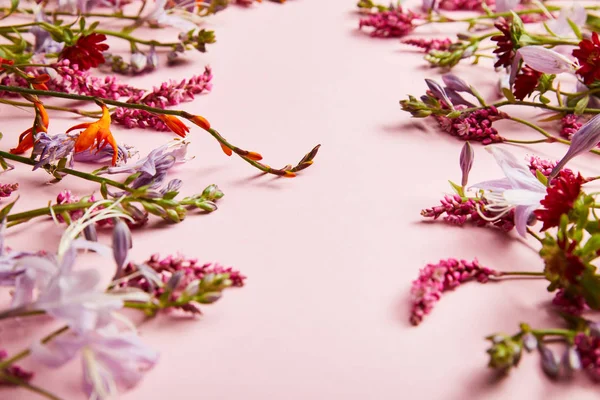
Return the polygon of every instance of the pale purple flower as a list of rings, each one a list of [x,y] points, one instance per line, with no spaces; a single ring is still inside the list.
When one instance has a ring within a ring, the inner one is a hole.
[[[155,46],[151,46],[147,56],[147,68],[151,70],[155,69],[158,65],[158,57],[156,51]]]
[[[118,218],[114,225],[112,238],[113,256],[117,266],[117,271],[115,275],[116,277],[120,276],[121,271],[126,262],[129,250],[132,246],[132,239],[130,230],[127,224]]]
[[[135,52],[131,53],[130,65],[131,63],[132,70],[134,73],[138,73],[144,71],[146,68],[148,64],[148,60],[147,56],[140,52]]]
[[[64,43],[59,43],[53,39],[48,31],[37,25],[31,28],[30,33],[35,37],[34,48],[34,53],[60,53],[64,47]],[[37,3],[32,7],[35,22],[50,22],[42,8]]]
[[[451,89],[457,92],[464,92],[468,93],[473,94],[473,91],[470,85],[469,85],[463,80],[457,76],[451,73],[449,73],[442,76],[442,79],[447,88]]]
[[[191,21],[193,14],[182,10],[185,17],[176,15],[177,9],[166,10],[167,0],[157,0],[154,7],[144,19],[154,24],[168,26],[179,29],[184,32],[188,32],[197,29],[198,25]]]
[[[588,152],[597,146],[600,141],[600,115],[596,115],[584,125],[572,136],[571,144],[566,154],[558,163],[549,177],[555,177],[561,169],[572,159],[584,153]]]
[[[551,378],[556,378],[560,371],[560,366],[558,358],[554,352],[549,348],[541,343],[539,343],[538,348],[541,358],[541,363],[542,369],[547,376]]]
[[[129,174],[139,173],[141,174],[129,185],[133,188],[138,188],[149,185],[149,189],[157,189],[163,182],[169,169],[177,163],[186,161],[186,154],[188,142],[176,140],[168,143],[153,150],[145,157],[133,164],[115,167],[111,167],[99,173],[118,174],[125,173]]]
[[[444,89],[440,84],[433,80],[429,79],[425,79],[425,81],[429,89],[433,94],[436,98],[444,101],[448,107],[453,108],[453,104],[452,103],[448,97]]]
[[[471,187],[485,191],[483,196],[488,203],[484,210],[496,213],[494,220],[515,209],[515,226],[518,233],[524,237],[526,233],[526,227],[535,210],[541,207],[540,202],[546,195],[546,186],[530,173],[529,166],[519,160],[506,150],[494,146],[485,148],[495,157],[496,161],[505,174],[505,178],[481,182]],[[481,212],[482,219],[490,219]]]
[[[100,400],[106,400],[116,395],[119,387],[126,389],[131,389],[141,380],[145,372],[151,369],[158,361],[158,353],[144,344],[135,333],[128,331],[120,332],[112,325],[105,328],[80,334],[74,333],[68,333],[60,336],[47,344],[36,343],[31,347],[32,356],[34,360],[50,367],[59,367],[72,359],[79,353],[82,359],[84,375],[83,382],[84,390],[89,397]]]
[[[532,46],[523,47],[517,50],[515,57],[511,66],[510,82],[513,83],[516,77],[518,70],[519,63],[521,60],[530,67],[539,72],[550,74],[559,74],[565,72],[574,72],[576,69],[576,65],[574,61],[566,56],[555,51],[541,46]]]
[[[461,184],[463,187],[467,185],[469,173],[472,167],[474,159],[474,152],[468,140],[463,147],[460,154],[460,164],[462,175]]]
[[[584,7],[580,4],[574,2],[571,6],[567,6],[562,8],[559,15],[556,19],[548,21],[547,24],[552,32],[559,36],[575,36],[573,30],[567,21],[570,20],[577,26],[584,26],[587,19],[587,13]]]

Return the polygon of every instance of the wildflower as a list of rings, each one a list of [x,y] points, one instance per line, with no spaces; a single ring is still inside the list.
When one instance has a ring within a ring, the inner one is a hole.
[[[366,27],[371,27],[375,29],[369,34],[373,37],[387,38],[396,37],[401,37],[406,35],[414,30],[415,26],[413,22],[418,16],[409,10],[405,12],[401,6],[389,8],[389,10],[373,13],[366,17],[361,19],[359,23],[359,29]]]
[[[571,143],[567,152],[558,163],[550,176],[551,177],[556,176],[561,169],[572,159],[584,153],[586,153],[598,145],[600,141],[600,115],[596,115],[584,125],[572,136]]]
[[[108,144],[112,147],[113,150],[112,165],[116,165],[117,159],[119,152],[115,139],[114,139],[110,130],[111,118],[107,107],[102,103],[102,116],[98,121],[91,123],[85,123],[74,126],[68,129],[67,133],[73,130],[85,128],[85,130],[81,132],[75,142],[74,149],[75,153],[88,150],[95,146],[98,152],[99,150]]]
[[[503,18],[499,18],[497,22],[494,25],[502,34],[494,36],[490,40],[497,42],[497,48],[493,51],[497,56],[498,59],[494,65],[495,68],[504,67],[510,67],[515,56],[515,43],[511,31],[510,25],[507,20]]]
[[[155,6],[144,19],[152,24],[168,26],[176,28],[184,32],[189,32],[197,29],[198,27],[196,23],[192,22],[194,15],[189,12],[183,12],[183,16],[176,15],[177,10],[176,8],[168,10],[167,6],[169,5],[167,0],[158,0],[155,2]]]
[[[540,46],[526,46],[517,50],[514,62],[511,70],[517,70],[518,66],[518,61],[522,60],[533,69],[540,72],[551,74],[558,74],[564,72],[569,72],[574,71],[575,65],[573,61],[556,51]]]
[[[13,184],[0,184],[0,198],[5,197],[9,197],[13,192],[18,190],[20,184],[16,183],[11,183]]]
[[[579,173],[576,177],[571,171],[560,171],[558,176],[547,189],[547,194],[540,203],[545,207],[534,212],[538,220],[543,221],[542,231],[559,225],[561,216],[570,212],[574,204],[581,192],[581,185],[586,181]]]
[[[574,339],[575,348],[580,358],[582,368],[596,381],[600,380],[600,338],[582,333],[578,333]]]
[[[514,95],[516,99],[522,100],[526,97],[530,95],[535,90],[537,86],[542,73],[533,69],[529,66],[524,66],[516,77],[514,84]]]
[[[600,39],[597,32],[592,32],[591,40],[584,39],[579,43],[579,47],[573,50],[572,54],[579,62],[580,67],[576,72],[583,80],[586,85],[590,85],[594,83],[595,80],[600,80]]]
[[[560,371],[559,361],[555,353],[549,348],[541,343],[538,343],[538,349],[540,353],[541,357],[541,364],[543,372],[550,378],[557,378]]]
[[[458,137],[463,140],[474,141],[479,141],[484,144],[497,143],[504,141],[492,124],[495,121],[505,118],[506,114],[499,112],[495,106],[491,106],[486,108],[477,110],[469,113],[463,113],[458,117],[453,119],[443,116],[435,116],[438,123],[443,130],[452,135]]]
[[[412,306],[410,320],[413,325],[418,325],[423,319],[433,308],[436,302],[440,300],[443,292],[454,289],[463,283],[467,281],[475,279],[481,283],[486,283],[490,277],[497,276],[499,273],[486,267],[481,266],[477,260],[470,262],[463,260],[449,259],[447,260],[442,260],[437,264],[429,264],[424,268],[420,270],[418,278],[412,284],[411,292],[412,298]]]
[[[112,325],[105,328],[80,334],[74,333],[63,334],[47,344],[37,343],[31,348],[32,356],[36,361],[51,367],[59,367],[72,359],[79,353],[82,359],[84,374],[84,388],[88,397],[100,400],[105,400],[116,395],[119,386],[125,389],[132,389],[142,378],[144,373],[153,367],[158,362],[158,353],[143,344],[135,333],[130,331],[120,332]]]
[[[402,39],[402,43],[420,48],[427,53],[432,50],[444,51],[449,49],[452,44],[452,40],[448,38],[442,39],[427,39],[421,38],[417,39],[413,38]]]
[[[191,121],[195,124],[203,129],[208,130],[210,129],[210,123],[203,117],[199,115],[196,115],[192,117]]]
[[[157,117],[172,131],[181,137],[185,137],[188,132],[189,132],[189,128],[179,119],[173,115],[162,114]]]
[[[126,223],[119,219],[114,224],[112,241],[113,245],[113,256],[115,261],[117,265],[117,272],[114,276],[119,276],[122,269],[126,262],[129,249],[132,247],[132,242],[131,233]]]
[[[443,101],[446,107],[453,109],[453,105],[446,93],[444,89],[440,84],[433,80],[429,79],[424,79],[430,91],[433,95],[436,98]]]
[[[98,66],[106,61],[102,53],[110,48],[108,45],[102,42],[106,41],[106,36],[104,34],[92,33],[90,34],[79,37],[76,43],[63,49],[59,56],[59,60],[69,60],[72,66],[77,66],[83,70],[87,70],[98,67]]]
[[[149,185],[149,189],[157,189],[163,182],[169,169],[177,163],[186,161],[186,152],[188,143],[183,141],[172,141],[153,150],[145,157],[134,164],[115,167],[110,167],[105,171],[99,173],[115,174],[126,173],[130,174],[139,173],[140,175],[130,183],[130,187],[134,188],[138,188]]]
[[[134,73],[138,73],[143,71],[145,70],[147,66],[148,60],[147,56],[140,52],[136,52],[131,53],[131,57],[130,64]]]
[[[472,147],[469,142],[466,142],[461,151],[459,160],[462,173],[461,186],[466,186],[468,180],[468,176],[473,164],[474,158],[474,153]]]
[[[26,130],[19,136],[19,140],[18,144],[16,148],[10,149],[10,153],[15,154],[22,154],[34,146],[34,142],[33,133],[39,134],[41,132],[47,132],[49,124],[49,118],[47,113],[42,103],[38,101],[34,101],[34,106],[36,109],[36,119],[34,122],[33,127]]]
[[[566,114],[561,120],[561,128],[560,135],[566,139],[571,140],[573,134],[574,134],[581,128],[583,124],[579,122],[579,116],[575,114]]]
[[[485,192],[483,196],[488,203],[483,209],[495,213],[492,220],[500,217],[515,209],[515,224],[517,232],[524,237],[526,233],[526,228],[534,212],[541,206],[540,202],[546,195],[546,187],[536,178],[531,173],[528,166],[518,160],[510,153],[494,146],[487,148],[495,158],[505,175],[504,179],[486,181],[472,186]],[[490,219],[481,212],[480,216],[485,219]]]
[[[581,315],[585,310],[589,309],[586,304],[585,299],[581,295],[568,293],[568,292],[561,288],[557,292],[555,296],[552,301],[553,305],[563,312],[574,315]]]

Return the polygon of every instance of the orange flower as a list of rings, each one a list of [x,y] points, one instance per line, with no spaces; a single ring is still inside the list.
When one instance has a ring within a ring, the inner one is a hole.
[[[249,159],[254,161],[258,161],[262,160],[262,156],[258,153],[250,151],[249,150],[245,156],[245,157],[249,158]]]
[[[231,149],[223,144],[221,144],[221,147],[223,151],[227,156],[231,156],[233,153]]]
[[[198,115],[191,117],[191,121],[203,129],[208,130],[210,129],[210,123],[203,117]]]
[[[109,144],[113,150],[112,165],[116,165],[118,154],[118,148],[115,140],[110,130],[111,119],[108,108],[104,105],[102,105],[102,116],[98,121],[90,123],[84,123],[71,127],[67,132],[67,133],[73,130],[85,128],[85,130],[81,132],[75,143],[74,149],[75,153],[91,149],[95,144],[97,151]]]
[[[48,88],[46,84],[44,84],[50,80],[50,76],[47,74],[41,74],[40,76],[34,77],[30,75],[29,76],[29,81],[33,87],[34,89],[41,90],[48,90]]]
[[[39,118],[36,118],[35,122],[33,127],[26,130],[20,135],[18,144],[16,148],[10,149],[10,153],[15,154],[23,154],[34,146],[33,137],[33,130],[35,126],[36,133],[41,132],[46,132],[49,125],[49,117],[42,103],[38,101],[33,103],[37,110],[37,114]]]
[[[165,123],[169,129],[181,137],[185,137],[188,132],[189,132],[189,128],[179,119],[175,116],[171,115],[159,115],[158,118]]]

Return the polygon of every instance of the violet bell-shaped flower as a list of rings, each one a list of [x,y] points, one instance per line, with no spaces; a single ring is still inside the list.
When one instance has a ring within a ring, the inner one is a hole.
[[[528,165],[520,161],[509,152],[496,146],[486,148],[494,157],[496,161],[505,174],[505,178],[481,182],[472,186],[473,188],[484,191],[483,197],[487,202],[485,209],[497,215],[491,218],[485,215],[478,206],[478,211],[481,218],[490,221],[496,220],[514,209],[515,213],[515,226],[517,231],[521,236],[525,237],[528,223],[535,210],[541,207],[540,201],[546,196],[546,186],[539,181],[531,172]]]
[[[551,173],[549,179],[554,178],[567,163],[574,158],[595,148],[600,141],[600,114],[595,116],[579,129],[572,137],[570,146],[567,152],[557,164]]]
[[[114,167],[110,167],[103,171],[99,172],[100,175],[105,173],[112,174],[129,173],[127,174],[141,173],[130,185],[133,188],[138,188],[149,185],[151,190],[159,187],[163,182],[169,169],[178,163],[187,161],[186,157],[188,142],[178,140],[174,140],[153,150],[145,157],[133,164]]]
[[[443,100],[446,104],[449,107],[453,109],[453,105],[449,98],[448,97],[444,89],[440,84],[433,80],[429,79],[425,79],[425,81],[429,89],[437,99]]]
[[[141,380],[145,372],[151,369],[158,361],[159,356],[157,352],[144,344],[134,332],[130,331],[119,332],[113,324],[104,328],[79,334],[69,332],[58,337],[46,344],[38,343],[34,344],[31,349],[31,355],[34,360],[49,367],[58,367],[73,359],[77,354],[81,355],[83,367],[83,382],[84,390],[90,399],[105,400],[112,398],[118,394],[118,388],[131,389]]]
[[[566,56],[555,51],[541,46],[532,46],[523,47],[516,51],[515,57],[511,66],[510,83],[514,83],[521,59],[526,64],[535,70],[543,73],[552,74],[558,74],[566,72],[573,73],[576,69],[576,65],[574,61]]]

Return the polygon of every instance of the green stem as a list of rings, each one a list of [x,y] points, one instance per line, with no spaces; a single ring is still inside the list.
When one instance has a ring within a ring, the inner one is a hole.
[[[68,175],[76,176],[86,180],[108,185],[118,188],[125,191],[134,193],[136,189],[133,189],[122,183],[95,175],[88,173],[67,168],[63,168],[58,171],[64,173]],[[4,151],[0,151],[0,158],[4,158],[24,164],[32,166],[36,164],[35,160],[10,153]]]
[[[570,339],[574,337],[576,333],[575,331],[564,329],[538,329],[536,330],[531,330],[531,333],[538,337],[553,336],[561,336]]]
[[[134,37],[126,33],[100,29],[96,29],[94,32],[108,36],[117,37],[128,41],[131,43],[136,43],[150,46],[161,47],[172,47],[176,46],[180,44],[180,42],[175,42],[165,43],[154,40],[146,40]]]
[[[36,217],[43,216],[52,215],[52,211],[56,214],[60,214],[64,212],[85,209],[90,207],[94,204],[90,202],[76,202],[78,203],[64,204],[58,205],[45,207],[31,210],[19,213],[11,214],[7,216],[7,227],[11,227]]]
[[[98,113],[91,111],[90,112],[72,108],[55,106],[48,105],[44,105],[45,109],[51,110],[67,112],[74,113],[83,116],[91,117],[95,117]],[[33,103],[16,101],[5,99],[0,99],[0,103],[5,104],[12,105],[18,107],[27,107],[31,108],[35,107]]]
[[[28,349],[23,350],[15,355],[1,362],[0,363],[0,370],[6,368],[12,364],[30,355],[32,350]],[[56,337],[67,331],[70,328],[67,326],[63,326],[63,327],[53,332],[42,339],[40,343],[44,344],[48,343]]]
[[[526,276],[539,277],[543,277],[545,276],[544,272],[540,272],[522,271],[502,271],[499,276]]]
[[[90,17],[111,18],[126,19],[131,20],[135,20],[138,18],[135,16],[124,15],[119,13],[85,13],[74,15],[72,13],[59,11],[45,12],[47,16],[59,15],[62,16],[81,16]],[[14,13],[29,14],[35,14],[35,11],[31,9],[17,9]],[[8,7],[0,7],[0,10],[6,12],[11,9]]]
[[[543,243],[543,239],[536,233],[528,227],[527,230],[528,233],[541,243]]]
[[[507,139],[504,141],[508,143],[521,144],[530,144],[545,143],[549,142],[548,139],[530,140],[521,140]]]
[[[61,398],[51,393],[40,387],[31,384],[20,379],[5,373],[0,372],[0,381],[2,381],[13,384],[52,400],[62,400]]]

